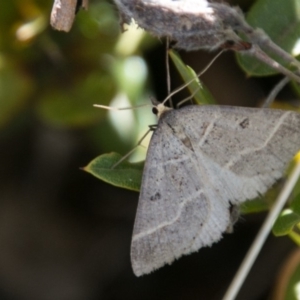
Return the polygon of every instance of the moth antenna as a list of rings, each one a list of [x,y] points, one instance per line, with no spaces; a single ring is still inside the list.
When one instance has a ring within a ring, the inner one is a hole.
[[[151,101],[153,107],[155,107],[160,104],[162,103],[160,102],[155,98],[154,97],[150,97],[150,101]]]
[[[184,99],[177,103],[176,107],[178,108],[179,107],[184,103],[192,99],[200,89],[200,85],[192,94]]]
[[[152,106],[148,104],[143,104],[130,107],[125,107],[121,108],[108,106],[96,104],[92,105],[97,108],[100,108],[113,111],[126,110],[130,110],[139,109],[137,108]]]
[[[172,96],[185,88],[194,81],[196,80],[206,72],[217,59],[225,50],[223,49],[213,58],[205,68],[198,73],[197,73],[195,77],[179,87],[172,92],[163,100],[162,104],[165,104],[167,100],[171,98]]]

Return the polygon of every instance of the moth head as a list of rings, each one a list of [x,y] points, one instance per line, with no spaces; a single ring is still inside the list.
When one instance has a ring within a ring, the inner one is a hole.
[[[153,114],[155,114],[159,120],[160,116],[161,118],[161,115],[167,111],[171,110],[171,108],[170,108],[166,106],[165,106],[164,102],[161,103],[156,100],[155,98],[151,98],[152,106],[153,104],[152,110]]]

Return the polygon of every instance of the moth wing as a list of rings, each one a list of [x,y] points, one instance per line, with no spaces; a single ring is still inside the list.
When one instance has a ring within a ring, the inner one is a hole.
[[[148,273],[166,264],[170,264],[184,254],[188,254],[204,246],[210,245],[220,239],[222,234],[227,228],[229,221],[228,203],[224,202],[219,203],[218,199],[206,194],[204,188],[205,182],[202,182],[195,154],[190,151],[187,152],[185,146],[180,139],[176,137],[169,126],[161,122],[153,135],[149,146],[144,170],[131,247],[131,259],[134,272],[137,276]]]
[[[300,114],[290,111],[237,107],[215,106],[194,106],[193,109],[188,107],[185,111],[187,117],[183,120],[184,136],[190,140],[198,162],[204,170],[208,183],[218,193],[218,198],[233,204],[240,203],[264,193],[282,176],[289,162],[300,148]],[[195,131],[196,122],[201,123]],[[201,117],[201,122],[197,121]]]
[[[148,150],[133,235],[131,251],[132,268],[137,276],[148,273],[168,263],[169,264],[181,256],[196,251],[204,246],[208,246],[220,239],[223,232],[230,227],[229,206],[251,199],[265,192],[283,173],[288,163],[300,147],[300,115],[289,111],[216,106],[190,106],[165,114],[160,121],[157,129],[154,133]]]

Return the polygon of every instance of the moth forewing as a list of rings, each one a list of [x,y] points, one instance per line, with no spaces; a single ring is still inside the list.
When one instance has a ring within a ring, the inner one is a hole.
[[[289,162],[300,147],[300,115],[296,112],[268,109],[219,106],[201,106],[191,105],[181,109],[165,111],[160,117],[157,128],[151,139],[145,164],[131,247],[131,259],[134,273],[138,276],[152,272],[166,264],[170,264],[179,257],[196,251],[205,246],[210,246],[221,238],[223,233],[232,229],[232,221],[231,207],[264,193],[282,176]]]

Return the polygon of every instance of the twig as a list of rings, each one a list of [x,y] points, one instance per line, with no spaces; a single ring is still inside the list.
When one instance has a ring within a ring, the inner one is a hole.
[[[271,230],[273,225],[284,206],[298,179],[300,175],[300,161],[299,157],[296,157],[296,164],[291,174],[285,184],[282,190],[274,204],[261,228],[244,259],[240,267],[232,281],[226,293],[223,298],[223,300],[231,300],[235,299],[250,270],[256,259],[269,234]]]

